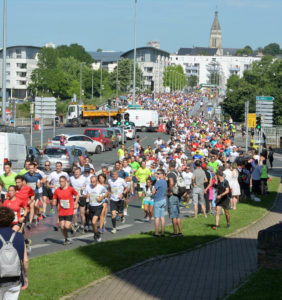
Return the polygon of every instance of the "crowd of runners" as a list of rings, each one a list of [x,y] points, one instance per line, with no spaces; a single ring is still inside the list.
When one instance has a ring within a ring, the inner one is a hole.
[[[195,219],[200,213],[204,218],[209,214],[215,214],[214,231],[219,227],[220,214],[225,213],[227,227],[232,226],[230,209],[236,210],[238,201],[245,201],[249,198],[254,201],[261,201],[259,195],[267,193],[268,170],[267,159],[273,165],[273,152],[271,148],[267,150],[265,144],[260,154],[255,147],[249,148],[247,152],[234,143],[236,128],[231,119],[227,122],[208,119],[205,104],[210,95],[193,93],[188,95],[181,94],[175,95],[167,94],[161,95],[153,101],[145,96],[138,99],[139,105],[157,110],[169,133],[166,140],[159,137],[150,145],[143,144],[138,135],[132,148],[126,148],[123,144],[117,153],[117,160],[112,168],[104,167],[96,173],[89,157],[81,157],[74,165],[70,175],[62,170],[62,163],[58,161],[54,170],[50,170],[50,162],[46,160],[44,169],[39,171],[37,162],[26,160],[24,168],[17,174],[13,172],[11,161],[4,163],[4,172],[0,177],[2,205],[11,208],[15,215],[13,225],[13,230],[23,232],[27,248],[30,248],[30,237],[29,230],[49,214],[57,214],[57,220],[53,230],[62,230],[65,246],[71,243],[69,236],[78,232],[83,233],[93,231],[94,240],[99,243],[105,230],[108,212],[111,218],[110,230],[114,235],[117,231],[117,222],[125,223],[130,210],[128,203],[133,199],[138,199],[140,205],[144,210],[144,220],[154,223],[154,237],[165,237],[165,215],[166,209],[173,225],[172,237],[182,237],[180,210],[181,205],[188,207],[192,205]],[[199,108],[196,115],[192,115],[193,107],[200,101]]]

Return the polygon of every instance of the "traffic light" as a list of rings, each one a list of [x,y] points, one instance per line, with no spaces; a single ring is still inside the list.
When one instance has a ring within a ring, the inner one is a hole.
[[[125,113],[124,115],[125,123],[124,123],[127,127],[129,124],[129,113]]]
[[[261,128],[261,116],[256,116],[256,127],[260,132]]]
[[[118,120],[117,125],[120,126],[121,124],[120,120],[119,122]]]

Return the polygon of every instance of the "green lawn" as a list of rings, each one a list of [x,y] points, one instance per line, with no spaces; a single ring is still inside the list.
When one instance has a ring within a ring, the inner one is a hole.
[[[167,226],[167,237],[157,239],[152,237],[150,233],[143,233],[129,236],[126,238],[115,239],[105,242],[77,248],[73,250],[68,250],[36,258],[30,259],[29,284],[29,289],[21,294],[21,299],[57,299],[95,280],[144,260],[155,256],[168,254],[190,249],[196,246],[207,242],[231,233],[238,229],[246,226],[260,217],[270,208],[276,195],[280,180],[279,178],[274,178],[269,184],[269,189],[270,193],[266,196],[262,197],[262,203],[251,202],[239,204],[237,211],[231,211],[231,227],[227,229],[224,215],[219,222],[221,226],[216,232],[210,228],[214,225],[214,216],[210,216],[206,219],[200,215],[197,219],[188,218],[182,221],[184,237],[180,239],[173,239],[168,236],[172,231],[171,226]]]
[[[276,270],[261,268],[259,271],[252,274],[247,282],[233,295],[229,296],[228,300],[238,300],[236,299],[245,300],[275,300],[282,299],[282,270]]]

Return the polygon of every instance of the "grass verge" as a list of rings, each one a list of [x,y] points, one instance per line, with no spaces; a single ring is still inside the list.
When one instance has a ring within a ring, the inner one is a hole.
[[[151,233],[143,233],[132,235],[127,237],[90,245],[30,259],[29,283],[29,287],[25,292],[21,293],[20,299],[57,299],[93,281],[147,259],[155,256],[168,254],[190,249],[196,246],[213,240],[231,233],[250,224],[262,216],[272,205],[276,195],[280,180],[279,178],[274,178],[269,184],[269,194],[262,197],[262,201],[258,203],[253,201],[246,203],[240,203],[236,211],[230,211],[231,217],[231,227],[227,230],[224,216],[221,216],[220,223],[221,226],[216,232],[210,228],[214,225],[214,216],[210,216],[206,219],[201,216],[197,219],[187,218],[182,221],[184,237],[177,239],[173,239],[169,237],[156,239],[152,237]],[[171,226],[166,226],[167,234],[172,232]]]
[[[228,300],[238,300],[236,299],[245,300],[265,300],[282,299],[282,289],[281,285],[282,279],[282,270],[274,270],[265,268],[261,268],[260,270],[252,274],[246,283],[234,294],[228,297]]]

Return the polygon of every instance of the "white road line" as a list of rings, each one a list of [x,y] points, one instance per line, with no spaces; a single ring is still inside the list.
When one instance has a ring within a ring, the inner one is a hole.
[[[43,247],[52,246],[49,244],[37,244],[32,246],[31,245],[31,249],[43,248]]]
[[[131,227],[134,225],[132,224],[125,224],[123,225],[119,226],[118,225],[117,230],[119,230]]]
[[[146,221],[137,221],[139,220],[133,222],[136,224],[142,224],[148,222]]]

